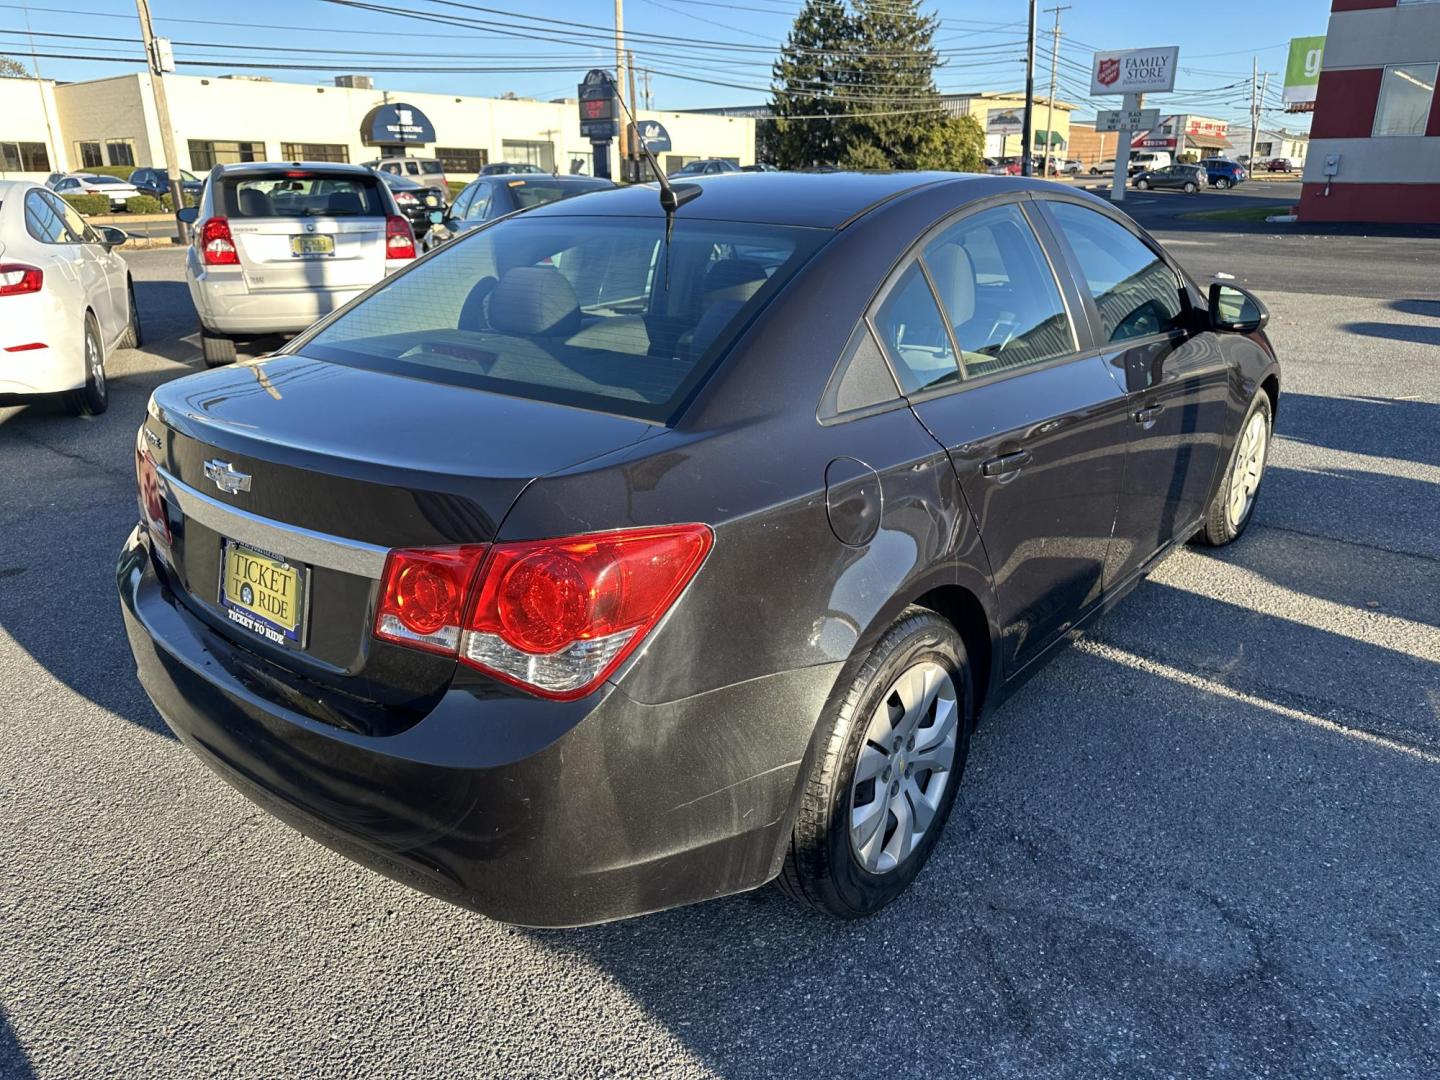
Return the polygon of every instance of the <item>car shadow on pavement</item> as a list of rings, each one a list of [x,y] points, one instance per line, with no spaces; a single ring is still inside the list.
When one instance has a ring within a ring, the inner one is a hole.
[[[1228,1061],[1246,1075],[1363,1074],[1377,1060],[1407,1076],[1440,1068],[1427,969],[1440,944],[1436,926],[1413,915],[1440,905],[1431,838],[1440,821],[1433,795],[1440,759],[1323,727],[1329,689],[1275,703],[1266,665],[1292,651],[1363,667],[1383,650],[1269,616],[1242,612],[1173,588],[1149,584],[1094,628],[1099,645],[1071,648],[981,728],[949,828],[911,891],[877,917],[850,923],[831,922],[790,904],[775,888],[641,919],[568,932],[530,932],[560,958],[595,966],[627,992],[709,1070],[730,1080],[811,1075],[1150,1076],[1207,1071],[1200,1063]],[[1143,659],[1158,652],[1172,665],[1249,694],[1244,701],[1145,668]],[[1436,682],[1440,667],[1390,655],[1385,667]],[[1169,654],[1177,626],[1193,649]]]
[[[0,1006],[0,1076],[10,1080],[33,1080],[35,1075],[27,1054],[18,1041],[5,1009]]]
[[[1440,300],[1402,299],[1391,302],[1390,307],[1394,310],[1406,314],[1435,318],[1440,318]]]
[[[1358,335],[1417,344],[1440,346],[1440,327],[1394,323],[1360,321],[1343,324],[1340,329]]]
[[[1382,458],[1406,460],[1428,465],[1440,465],[1440,403],[1402,399],[1367,396],[1335,397],[1286,392],[1282,397],[1275,427],[1278,438],[1306,443],[1313,446]]]

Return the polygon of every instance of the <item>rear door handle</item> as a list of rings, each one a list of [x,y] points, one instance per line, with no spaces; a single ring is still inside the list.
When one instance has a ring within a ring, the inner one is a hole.
[[[981,467],[982,475],[989,477],[994,477],[1014,472],[1028,463],[1031,459],[1030,452],[1023,449],[985,461]]]
[[[1147,424],[1152,422],[1158,418],[1164,411],[1165,407],[1163,404],[1155,404],[1136,411],[1132,415],[1133,420],[1138,424]]]

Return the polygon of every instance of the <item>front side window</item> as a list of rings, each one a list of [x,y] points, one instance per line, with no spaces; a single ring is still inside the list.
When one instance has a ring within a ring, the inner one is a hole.
[[[1384,70],[1373,132],[1374,136],[1423,136],[1426,132],[1435,93],[1435,87],[1440,68],[1439,63],[1388,66]]]
[[[53,195],[41,193],[40,197],[51,204],[56,212],[62,216],[68,233],[69,242],[98,242],[98,238],[78,211],[63,200]]]
[[[297,352],[327,361],[528,398],[563,403],[662,422],[668,420],[750,320],[831,235],[828,230],[681,219],[667,244],[663,219],[524,214],[475,230],[390,280],[381,290],[294,346]]]
[[[874,319],[876,332],[890,355],[901,390],[908,395],[945,387],[959,382],[960,376],[949,334],[934,295],[919,262],[913,260],[904,271],[876,313]]]
[[[470,202],[460,215],[463,220],[482,221],[486,219],[492,200],[492,186],[488,184],[482,184],[475,188]]]
[[[24,204],[25,216],[27,230],[32,238],[42,243],[57,244],[68,242],[68,235],[63,217],[57,209],[37,191],[31,191],[26,195]]]
[[[1074,335],[1056,280],[1030,225],[1018,207],[1007,205],[966,216],[928,244],[923,255],[960,348],[964,376],[969,379],[1044,362],[1077,350]]]
[[[1105,339],[1112,342],[1169,332],[1183,326],[1184,305],[1180,280],[1159,255],[1123,226],[1093,210],[1068,202],[1046,203],[1081,266],[1084,281],[1099,311]]]

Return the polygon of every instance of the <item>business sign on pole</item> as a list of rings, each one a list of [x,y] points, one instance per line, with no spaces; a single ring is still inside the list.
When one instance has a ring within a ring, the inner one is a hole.
[[[642,142],[651,152],[657,154],[670,151],[673,147],[671,137],[663,125],[655,121],[640,121],[638,125],[630,125],[631,137],[637,144]]]
[[[986,123],[986,134],[1004,136],[1019,133],[1023,130],[1023,112],[1012,108],[988,109]]]
[[[577,89],[581,135],[592,141],[602,141],[615,138],[618,133],[618,114],[614,79],[610,72],[600,69],[591,69]]]
[[[1100,52],[1095,53],[1092,65],[1091,95],[1165,93],[1173,91],[1178,63],[1179,47],[1160,47],[1155,48]]]
[[[1158,126],[1160,113],[1158,108],[1128,110],[1102,110],[1097,113],[1096,132],[1148,132]]]
[[[1284,84],[1283,101],[1287,111],[1299,112],[1313,111],[1322,64],[1325,41],[1324,35],[1291,39]]]
[[[434,125],[422,111],[407,102],[382,103],[371,109],[362,120],[361,139],[366,146],[384,146],[432,144],[436,141]]]

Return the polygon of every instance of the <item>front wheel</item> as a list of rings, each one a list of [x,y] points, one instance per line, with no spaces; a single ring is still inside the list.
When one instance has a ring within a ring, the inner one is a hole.
[[[1184,192],[1188,194],[1193,194],[1197,192],[1198,188],[1194,182],[1186,182],[1183,188]]]
[[[1135,187],[1139,190],[1148,190],[1150,186],[1149,182],[1143,179],[1135,180]]]
[[[87,313],[85,317],[83,336],[83,344],[86,379],[81,387],[66,392],[63,397],[65,407],[72,416],[94,416],[104,413],[108,407],[108,383],[105,370],[105,356],[97,322],[93,314]]]
[[[823,719],[825,741],[809,774],[779,884],[794,899],[834,918],[850,919],[872,914],[896,899],[923,868],[947,820],[963,773],[973,724],[972,681],[963,642],[951,624],[931,610],[911,606],[884,634],[855,676],[839,706]]]
[[[1242,534],[1252,517],[1267,463],[1272,431],[1272,409],[1268,395],[1262,390],[1256,396],[1240,430],[1225,477],[1206,510],[1205,520],[1196,539],[1209,546],[1221,546],[1231,543]]]
[[[1231,185],[1231,182],[1228,178],[1222,177],[1216,180],[1215,186],[1222,190],[1228,189]]]

